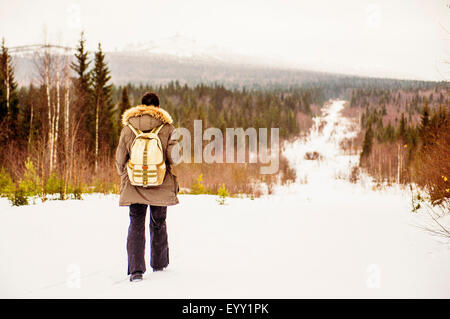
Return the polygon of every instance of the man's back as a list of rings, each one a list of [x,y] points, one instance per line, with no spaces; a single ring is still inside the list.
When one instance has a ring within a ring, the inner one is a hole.
[[[178,190],[178,184],[171,168],[174,162],[171,156],[172,148],[176,145],[176,141],[171,138],[174,130],[173,121],[169,113],[159,107],[143,105],[139,105],[125,111],[122,117],[123,128],[121,134],[118,147],[116,153],[116,165],[121,178],[121,183],[120,206],[127,206],[137,203],[150,205],[167,206],[178,204],[177,194]],[[128,124],[141,131],[148,132],[154,128],[164,124],[158,135],[161,141],[164,156],[164,160],[167,168],[163,183],[158,186],[154,186],[146,188],[132,185],[129,180],[126,167],[133,141],[136,136]]]

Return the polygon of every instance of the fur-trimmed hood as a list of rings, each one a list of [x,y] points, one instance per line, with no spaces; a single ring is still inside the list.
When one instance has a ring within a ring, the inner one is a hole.
[[[143,105],[139,105],[134,107],[130,108],[123,113],[122,118],[122,125],[127,126],[131,118],[135,117],[139,117],[144,115],[148,115],[155,119],[156,119],[164,123],[172,124],[173,120],[171,116],[168,112],[163,109],[159,107]]]

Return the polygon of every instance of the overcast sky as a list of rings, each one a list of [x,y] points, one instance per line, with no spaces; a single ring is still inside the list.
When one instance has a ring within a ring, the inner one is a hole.
[[[205,44],[217,45],[235,52],[254,56],[275,58],[303,68],[362,75],[429,80],[446,80],[450,78],[449,65],[443,62],[450,59],[450,0],[395,0],[385,1],[363,0],[312,0],[308,1],[292,0],[224,0],[220,1],[210,0],[128,0],[124,1],[88,0],[69,1],[53,0],[0,0],[0,36],[5,37],[8,46],[38,43],[42,42],[44,25],[47,29],[50,41],[75,46],[81,30],[85,30],[89,48],[93,50],[100,41],[105,50],[114,50],[128,43],[144,42],[179,34]]]

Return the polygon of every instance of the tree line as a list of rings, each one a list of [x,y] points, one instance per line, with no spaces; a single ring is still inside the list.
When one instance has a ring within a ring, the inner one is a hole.
[[[450,172],[450,165],[448,160],[448,151],[450,147],[450,100],[448,94],[448,87],[437,85],[433,88],[406,91],[390,90],[381,91],[371,90],[355,90],[352,95],[351,104],[353,108],[359,107],[363,110],[360,119],[361,126],[364,133],[360,157],[360,165],[364,168],[380,182],[414,183],[427,190],[431,203],[438,205],[449,201],[450,195],[450,185],[448,179]]]
[[[28,86],[20,86],[15,80],[12,59],[3,39],[0,60],[0,143],[2,150],[0,154],[1,179],[0,186],[30,195],[40,195],[44,200],[47,193],[59,193],[61,198],[87,191],[118,192],[118,183],[114,165],[114,155],[121,129],[120,116],[129,107],[139,104],[141,96],[148,91],[154,91],[159,95],[161,104],[175,119],[174,125],[193,129],[193,119],[203,119],[203,127],[217,127],[223,129],[227,127],[280,127],[280,138],[286,139],[297,135],[304,128],[300,127],[297,118],[300,112],[312,117],[311,104],[321,105],[325,98],[320,88],[293,89],[250,90],[243,88],[230,89],[218,84],[189,86],[175,81],[162,85],[129,84],[124,86],[116,86],[112,84],[107,58],[99,42],[96,52],[91,53],[87,50],[85,37],[82,33],[73,56],[57,53],[46,47],[35,55],[37,79]]]

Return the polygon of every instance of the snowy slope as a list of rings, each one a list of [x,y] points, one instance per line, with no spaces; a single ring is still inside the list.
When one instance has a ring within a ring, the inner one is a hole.
[[[126,239],[128,224],[127,208],[118,208],[118,196],[86,195],[83,201],[52,201],[24,207],[10,207],[6,200],[0,199],[0,297],[101,298],[242,298],[377,297],[425,297],[450,298],[450,248],[416,227],[425,221],[423,216],[411,214],[409,193],[397,187],[375,192],[370,190],[370,181],[354,184],[335,178],[337,173],[348,169],[358,158],[342,155],[338,147],[339,140],[352,134],[351,124],[339,115],[344,101],[334,101],[316,121],[325,123],[322,132],[314,129],[307,141],[298,141],[286,146],[284,152],[296,169],[300,181],[289,186],[278,187],[273,195],[255,199],[227,199],[227,205],[219,206],[214,195],[180,195],[180,205],[169,208],[168,221],[170,252],[170,266],[162,273],[147,272],[142,282],[130,284],[126,275]],[[321,162],[303,160],[304,152],[319,151],[324,157]],[[302,175],[308,174],[308,184],[301,184]],[[149,248],[146,252],[149,261]]]
[[[231,54],[228,50],[212,45],[207,45],[196,40],[177,34],[176,35],[162,38],[143,43],[135,44],[127,44],[119,51],[128,52],[134,52],[144,54],[154,54],[169,55],[183,58],[202,57],[217,58],[221,59],[223,57]]]
[[[229,63],[243,65],[257,65],[261,67],[269,65],[273,67],[280,67],[293,68],[292,64],[286,63],[283,59],[271,57],[266,54],[265,56],[257,56],[245,54],[235,48],[225,47],[215,44],[206,43],[177,33],[172,36],[157,38],[150,41],[139,43],[127,43],[121,48],[117,52],[122,54],[126,53],[136,55],[156,55],[162,57],[170,57],[179,59],[179,61],[195,61]]]

